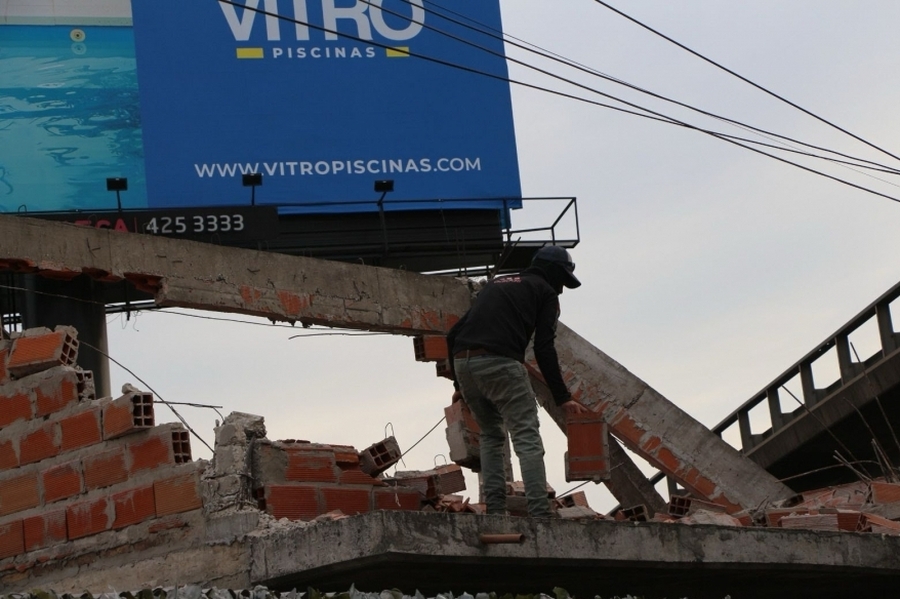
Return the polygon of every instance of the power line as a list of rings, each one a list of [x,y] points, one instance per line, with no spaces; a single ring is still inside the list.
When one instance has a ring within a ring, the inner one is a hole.
[[[489,36],[523,50],[568,66],[580,71],[628,88],[638,92],[701,114],[765,136],[770,136],[818,150],[826,152],[865,164],[845,163],[864,168],[874,168],[887,173],[900,174],[900,170],[869,160],[852,156],[833,150],[812,144],[725,117],[651,91],[604,73],[600,71],[505,33],[464,15],[431,2],[429,6],[434,6],[479,25],[475,27],[459,20],[450,18],[430,8],[425,8],[426,11],[448,21]],[[765,145],[761,142],[742,138],[735,138],[743,141]],[[826,156],[806,155],[828,160]],[[440,30],[424,25],[429,28],[442,33]],[[412,0],[402,0],[410,5]],[[778,148],[787,151],[792,151],[787,148]],[[395,12],[389,11],[393,14],[402,16]],[[832,160],[839,163],[842,161]]]
[[[619,10],[602,0],[593,0],[597,3],[684,50],[706,62],[718,68],[750,85],[829,126],[895,159],[900,160],[898,156],[880,147],[820,116],[804,108],[776,93],[760,85],[696,51],[666,35],[633,17]]]
[[[408,55],[463,71],[549,93],[622,112],[673,124],[697,131],[756,153],[859,190],[900,203],[900,199],[868,188],[863,186],[760,150],[724,136],[718,133],[689,124],[609,95],[584,85],[572,81],[568,83],[654,115],[652,117],[578,96],[561,92],[488,72],[435,57],[409,51]],[[386,49],[391,48],[389,45],[379,42],[344,33],[305,21],[270,12],[263,9],[241,5],[233,0],[217,0],[221,3],[229,4],[292,23],[306,26],[321,31]],[[551,74],[549,75],[560,79],[561,77]]]

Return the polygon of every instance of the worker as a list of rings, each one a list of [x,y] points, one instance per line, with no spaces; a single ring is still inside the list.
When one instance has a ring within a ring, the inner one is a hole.
[[[506,482],[503,452],[506,439],[503,426],[508,430],[518,459],[524,484],[529,517],[551,517],[535,394],[523,364],[527,345],[534,336],[534,356],[556,403],[571,415],[588,412],[587,408],[573,400],[562,378],[554,341],[559,312],[559,297],[564,287],[577,289],[581,284],[574,274],[575,265],[568,251],[561,247],[549,245],[541,248],[535,253],[530,267],[518,274],[499,276],[488,282],[478,294],[469,310],[449,331],[447,341],[455,390],[452,401],[466,400],[481,430],[480,453],[484,496],[488,514],[506,514]]]

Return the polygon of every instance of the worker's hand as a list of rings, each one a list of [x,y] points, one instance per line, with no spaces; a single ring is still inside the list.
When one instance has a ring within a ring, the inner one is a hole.
[[[560,405],[565,411],[567,415],[572,416],[580,415],[589,413],[590,411],[587,407],[574,400],[570,400]]]
[[[452,396],[452,403],[455,403],[463,399],[463,396],[460,390],[455,390]]]

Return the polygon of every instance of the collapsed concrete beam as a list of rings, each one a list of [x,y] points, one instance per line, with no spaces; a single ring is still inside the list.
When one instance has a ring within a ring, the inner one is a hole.
[[[256,315],[287,321],[406,334],[445,333],[467,309],[471,300],[468,287],[456,279],[367,266],[327,261],[150,236],[95,229],[0,214],[0,270],[44,274],[60,278],[87,274],[101,281],[128,280],[154,296],[158,304]],[[621,441],[698,495],[736,510],[791,495],[790,491],[603,353],[560,324],[559,343],[561,362],[570,366],[566,375],[579,400],[598,409]]]
[[[575,399],[603,415],[614,435],[627,447],[676,480],[695,495],[723,506],[730,512],[755,508],[767,502],[790,497],[794,492],[769,474],[611,358],[561,323],[557,332],[557,350],[564,369],[563,375]],[[528,359],[531,372],[538,376],[532,354]]]
[[[603,482],[618,502],[625,507],[644,505],[650,512],[651,516],[656,513],[665,513],[667,508],[664,500],[630,457],[612,436],[609,440],[610,461],[611,467],[609,480]],[[566,433],[566,419],[564,411],[555,404],[549,389],[540,377],[532,374],[531,381],[539,402],[564,434]]]
[[[153,295],[158,304],[255,315],[285,321],[407,334],[445,332],[469,306],[470,296],[466,285],[451,277],[433,277],[405,271],[218,246],[203,243],[134,234],[0,214],[0,269],[65,278],[86,274],[103,281],[128,280]]]

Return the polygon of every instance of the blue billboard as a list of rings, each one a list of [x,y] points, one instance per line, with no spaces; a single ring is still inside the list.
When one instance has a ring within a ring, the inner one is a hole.
[[[257,204],[278,204],[281,212],[331,212],[375,210],[373,185],[376,180],[394,180],[390,200],[423,200],[414,204],[394,204],[394,208],[437,207],[433,200],[494,199],[493,206],[515,207],[521,195],[510,97],[502,41],[436,17],[425,0],[192,0],[168,4],[153,0],[132,0],[149,208],[247,204],[251,194],[241,186],[242,173],[261,173],[264,183],[255,196]],[[466,19],[500,31],[499,0],[480,0],[453,4],[456,20]],[[456,64],[500,79],[436,64],[425,57]],[[461,42],[451,36],[471,39],[497,54]],[[454,204],[460,207],[490,207],[481,202]]]

